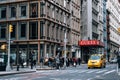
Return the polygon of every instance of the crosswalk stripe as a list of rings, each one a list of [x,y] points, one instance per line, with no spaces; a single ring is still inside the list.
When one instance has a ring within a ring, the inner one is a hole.
[[[83,73],[89,71],[87,70],[84,70],[79,72],[77,73]]]
[[[96,72],[98,70],[95,70],[91,71],[85,72],[88,73]]]
[[[104,75],[117,71],[115,70],[111,70],[111,71],[106,72],[102,75]]]
[[[95,73],[102,73],[108,70],[101,70]]]

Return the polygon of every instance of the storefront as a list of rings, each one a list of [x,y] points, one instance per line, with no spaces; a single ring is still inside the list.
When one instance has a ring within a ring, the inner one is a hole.
[[[87,63],[88,60],[90,55],[93,54],[104,54],[104,48],[103,50],[104,46],[104,43],[98,40],[81,40],[80,42],[79,40],[79,45],[81,48],[81,55],[82,61],[83,63]]]

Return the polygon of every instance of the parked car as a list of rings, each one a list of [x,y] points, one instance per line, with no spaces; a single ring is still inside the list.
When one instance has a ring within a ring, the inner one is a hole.
[[[117,58],[115,57],[110,59],[110,63],[117,63]]]

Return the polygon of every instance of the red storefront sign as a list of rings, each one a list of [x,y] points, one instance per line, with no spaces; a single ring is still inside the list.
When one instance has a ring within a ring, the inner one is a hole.
[[[102,46],[103,47],[104,46],[103,42],[102,42],[98,40],[82,40],[80,41],[79,42],[79,46]]]

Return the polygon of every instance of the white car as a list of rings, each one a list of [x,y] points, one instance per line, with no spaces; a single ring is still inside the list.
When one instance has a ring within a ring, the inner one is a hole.
[[[111,58],[110,63],[117,63],[117,58]]]

